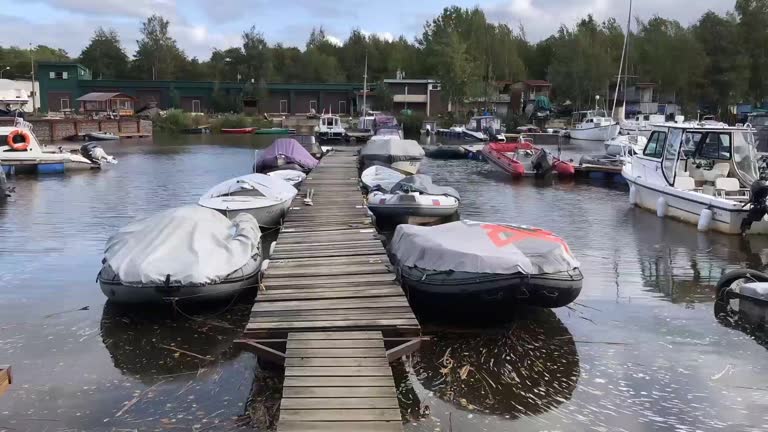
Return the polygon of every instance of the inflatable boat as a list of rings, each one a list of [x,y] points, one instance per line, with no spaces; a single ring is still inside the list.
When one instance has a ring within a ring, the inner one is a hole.
[[[514,177],[544,176],[554,174],[563,177],[573,176],[575,172],[573,165],[565,162],[527,141],[507,143],[492,142],[482,148],[482,153],[485,159],[494,167]]]
[[[524,226],[467,221],[459,221],[431,227],[398,225],[388,250],[395,265],[398,277],[410,298],[421,303],[433,303],[443,301],[450,304],[478,304],[503,302],[550,308],[561,307],[573,302],[580,294],[583,277],[579,269],[580,265],[571,253],[565,241],[545,230]]]
[[[361,187],[366,192],[370,192],[377,190],[389,191],[397,183],[405,177],[405,175],[399,172],[381,165],[374,165],[364,170],[361,175]]]
[[[264,174],[250,174],[225,181],[215,186],[203,195],[198,202],[200,206],[216,210],[228,217],[232,218],[241,213],[248,213],[255,217],[261,227],[278,227],[297,193],[297,189],[278,177]]]
[[[284,181],[298,189],[303,181],[306,179],[306,174],[300,171],[296,170],[284,169],[273,171],[267,174],[272,177],[278,178]]]
[[[128,225],[109,238],[106,245],[102,268],[98,275],[101,291],[114,303],[159,303],[174,299],[189,301],[206,301],[232,297],[244,289],[257,285],[263,258],[261,246],[261,233],[255,218],[248,214],[239,214],[231,221],[216,211],[197,206],[188,206],[168,210]]]
[[[426,175],[412,175],[404,178],[398,182],[387,192],[379,190],[375,190],[368,195],[368,208],[378,221],[406,222],[409,217],[431,218],[438,219],[448,217],[457,213],[460,200],[458,192],[453,188],[434,185],[430,177]],[[430,222],[425,219],[420,222]]]
[[[318,161],[296,140],[292,138],[278,138],[270,146],[265,149],[256,151],[253,173],[267,173],[275,170],[288,169],[301,171],[307,173],[317,166]]]

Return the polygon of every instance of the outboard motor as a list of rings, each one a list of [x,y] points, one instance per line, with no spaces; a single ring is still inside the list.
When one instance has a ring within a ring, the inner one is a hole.
[[[0,166],[0,202],[8,197],[10,197],[12,190],[8,186],[4,170]]]
[[[540,150],[531,162],[532,168],[536,171],[537,175],[546,175],[550,173],[553,169],[552,161],[548,152],[544,150]]]
[[[750,201],[751,207],[746,218],[742,221],[741,228],[742,235],[749,230],[754,222],[760,221],[768,212],[768,182],[762,179],[759,179],[752,183],[750,190]]]
[[[95,143],[86,143],[80,147],[80,154],[84,157],[89,160],[95,165],[100,167],[104,163],[109,163],[116,164],[117,160],[113,157],[109,155],[105,152],[101,146]]]

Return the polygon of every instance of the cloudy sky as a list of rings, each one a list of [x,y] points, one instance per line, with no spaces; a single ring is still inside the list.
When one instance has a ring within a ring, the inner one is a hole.
[[[140,20],[154,13],[163,15],[172,21],[172,34],[188,55],[207,60],[213,48],[226,48],[239,43],[239,33],[254,24],[270,41],[303,47],[311,28],[323,26],[331,37],[343,40],[353,27],[387,37],[404,35],[410,40],[419,34],[425,21],[440,13],[443,7],[453,4],[466,7],[478,5],[485,10],[490,19],[507,23],[515,27],[523,25],[530,40],[539,40],[556,31],[560,24],[570,25],[590,12],[600,20],[613,16],[625,21],[628,0],[457,0],[453,1],[419,0],[356,1],[352,0],[286,0],[282,1],[260,0],[0,0],[0,15],[5,23],[12,23],[12,29],[0,33],[0,46],[42,44],[64,48],[72,56],[78,55],[98,25],[112,27],[118,31],[129,54],[134,53]],[[644,19],[656,14],[676,19],[687,25],[693,23],[709,8],[721,13],[733,8],[734,0],[636,0],[634,14]]]

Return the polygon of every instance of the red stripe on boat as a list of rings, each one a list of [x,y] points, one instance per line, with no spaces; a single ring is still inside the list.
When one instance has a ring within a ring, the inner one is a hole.
[[[440,206],[441,204],[439,200],[437,199],[433,199],[432,202],[433,205],[436,206]]]

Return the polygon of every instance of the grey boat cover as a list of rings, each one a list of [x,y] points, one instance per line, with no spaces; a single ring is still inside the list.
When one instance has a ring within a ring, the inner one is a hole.
[[[390,163],[399,161],[414,160],[421,160],[426,155],[420,144],[413,140],[394,139],[389,139],[369,141],[362,149],[360,153],[362,159],[368,161],[376,161]]]
[[[249,214],[240,213],[231,221],[217,211],[199,206],[186,206],[168,210],[127,225],[109,238],[106,244],[105,258],[123,284],[131,286],[154,285],[163,285],[170,275],[170,286],[216,284],[231,273],[247,264],[252,257],[260,252],[261,233],[256,219]]]
[[[394,185],[405,177],[405,175],[397,171],[390,168],[378,165],[374,165],[364,170],[361,175],[361,179],[369,191],[378,190],[389,191]]]
[[[521,273],[534,275],[562,272],[572,270],[580,266],[579,262],[573,257],[565,241],[551,233],[540,229],[524,226],[488,223],[464,220],[432,227],[426,227],[411,225],[398,225],[390,246],[390,251],[396,258],[399,265],[437,271],[451,271],[476,273],[509,274]]]
[[[430,176],[422,174],[416,174],[405,177],[401,180],[390,189],[390,193],[403,192],[403,193],[418,192],[430,195],[443,195],[453,197],[460,201],[461,199],[459,194],[454,188],[435,185]]]

